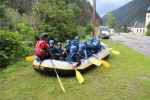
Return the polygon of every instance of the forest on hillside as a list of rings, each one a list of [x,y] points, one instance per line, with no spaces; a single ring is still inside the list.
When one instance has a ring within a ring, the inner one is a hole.
[[[150,0],[134,0],[130,2],[122,7],[119,8],[113,11],[112,12],[116,19],[116,22],[118,26],[123,26],[125,25],[130,26],[134,25],[134,24],[136,21],[141,23],[145,23],[145,18],[147,9],[150,5]],[[103,17],[103,20],[105,24],[107,20],[107,15]]]
[[[90,4],[85,0],[0,0],[0,53],[0,67],[4,67],[11,63],[13,61],[15,61],[21,57],[30,53],[32,53],[32,51],[34,44],[35,37],[37,37],[40,33],[44,32],[48,32],[49,36],[54,37],[56,40],[61,41],[65,41],[66,39],[70,39],[77,35],[78,35],[84,38],[85,34],[89,34],[92,29],[91,22],[92,12],[93,10]],[[98,14],[96,15],[97,25],[101,24],[101,19]]]

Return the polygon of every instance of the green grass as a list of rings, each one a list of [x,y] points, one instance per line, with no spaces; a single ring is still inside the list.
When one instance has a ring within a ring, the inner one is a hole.
[[[86,79],[85,84],[81,85],[76,81],[75,77],[65,78],[61,78],[67,92],[66,94],[62,93],[62,92],[57,81],[56,77],[45,76],[41,75],[33,70],[31,64],[31,63],[23,61],[18,62],[11,66],[10,66],[6,69],[0,71],[0,100],[149,100],[150,98],[150,57],[147,57],[135,51],[120,44],[116,43],[112,43],[108,41],[104,41],[111,47],[120,51],[122,55],[116,56],[111,56],[109,59],[110,64],[111,62],[112,67],[111,69],[107,69],[103,67],[98,67],[93,70],[92,70],[85,74],[83,74],[85,79]]]

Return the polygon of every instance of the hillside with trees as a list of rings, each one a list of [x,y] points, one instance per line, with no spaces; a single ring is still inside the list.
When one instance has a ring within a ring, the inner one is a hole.
[[[132,25],[137,21],[141,23],[144,23],[145,22],[145,18],[146,14],[145,16],[148,7],[150,6],[150,0],[134,0],[132,1],[120,8],[115,10],[112,12],[116,19],[118,25],[121,26],[128,25],[128,26]],[[105,22],[106,24],[107,16],[107,15],[103,17],[104,24]]]
[[[65,40],[70,39],[76,36],[77,35],[89,34],[92,28],[91,23],[92,12],[93,10],[91,5],[85,0],[0,0],[0,53],[0,67],[4,67],[24,56],[33,53],[33,51],[35,39],[40,33],[44,32],[48,32],[49,36],[50,36],[56,39],[56,40],[64,42]],[[97,21],[97,25],[98,25],[102,22],[101,19],[97,13],[96,19]]]
[[[78,23],[82,24],[80,25],[85,25],[90,23],[91,22],[92,12],[93,14],[93,9],[89,2],[86,1],[88,0],[61,0],[67,3],[71,3],[76,5],[80,10],[80,13],[77,19]],[[32,10],[33,7],[37,1],[39,2],[43,0],[3,0],[3,1],[7,2],[7,5],[12,8],[16,10],[22,15],[23,13],[30,14]],[[98,25],[102,23],[102,21],[99,15],[97,13],[96,15],[97,23]],[[50,1],[52,2],[54,0]]]

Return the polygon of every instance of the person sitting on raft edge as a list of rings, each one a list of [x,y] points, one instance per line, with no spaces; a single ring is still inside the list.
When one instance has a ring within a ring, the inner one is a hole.
[[[36,42],[35,49],[35,55],[39,58],[40,58],[41,61],[47,59],[49,59],[51,56],[49,50],[48,37],[48,33],[42,33],[39,38],[40,39]]]

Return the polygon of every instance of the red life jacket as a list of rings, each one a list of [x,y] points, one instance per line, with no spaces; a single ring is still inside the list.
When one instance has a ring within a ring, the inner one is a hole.
[[[35,55],[39,57],[42,57],[49,54],[48,53],[46,50],[50,47],[49,46],[47,42],[43,40],[38,40],[40,41],[37,41],[35,48]]]

